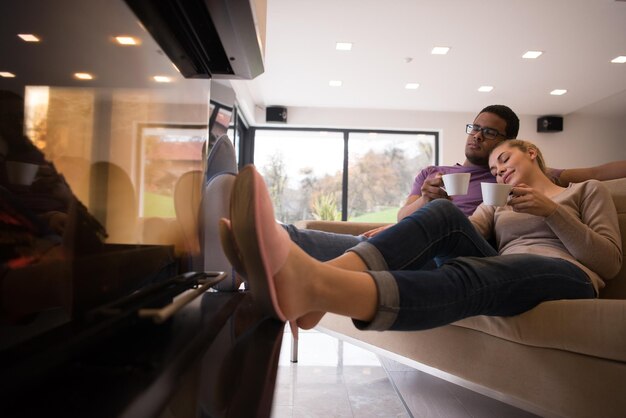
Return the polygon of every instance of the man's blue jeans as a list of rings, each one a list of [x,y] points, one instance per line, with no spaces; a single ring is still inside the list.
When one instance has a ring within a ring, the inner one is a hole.
[[[586,273],[570,262],[560,259],[527,254],[520,254],[500,256],[476,230],[464,214],[451,202],[441,199],[432,202],[402,220],[397,224],[351,249],[363,259],[376,283],[379,297],[377,314],[372,322],[354,321],[357,327],[363,329],[419,330],[441,326],[473,315],[512,316],[526,311],[547,300],[595,298],[595,291]],[[432,258],[439,266],[434,270],[420,270]]]
[[[338,257],[359,243],[368,239],[362,236],[357,236],[346,234],[340,234],[314,230],[302,229],[297,229],[294,225],[286,224],[282,224],[283,228],[287,230],[292,241],[295,243],[309,255],[314,258],[320,261],[327,261]]]

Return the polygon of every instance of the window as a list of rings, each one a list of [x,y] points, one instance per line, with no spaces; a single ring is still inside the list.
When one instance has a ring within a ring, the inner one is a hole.
[[[311,129],[274,129],[256,128],[254,138],[254,162],[267,183],[274,204],[276,219],[288,223],[303,219],[344,220],[370,222],[395,222],[398,210],[409,193],[415,176],[422,168],[436,163],[438,133],[432,132],[351,131],[345,130],[320,131]]]
[[[255,133],[254,163],[264,178],[269,189],[275,209],[276,219],[288,223],[303,219],[341,220],[344,142],[343,134],[339,132],[280,130],[259,130]]]
[[[416,174],[424,167],[434,164],[435,143],[433,134],[402,134],[369,132],[365,133],[358,132],[349,134],[349,155],[348,160],[349,166],[348,189],[348,220],[352,221],[373,222],[395,222],[398,210],[410,192]]]

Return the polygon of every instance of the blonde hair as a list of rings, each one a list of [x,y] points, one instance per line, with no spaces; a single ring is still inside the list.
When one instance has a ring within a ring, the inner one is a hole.
[[[530,149],[534,150],[536,154],[536,159],[538,166],[543,173],[548,177],[550,177],[547,172],[547,170],[544,157],[538,147],[534,144],[528,141],[519,139],[512,139],[501,142],[503,143],[494,148],[498,148],[502,145],[508,145],[506,146],[517,148],[526,153]]]

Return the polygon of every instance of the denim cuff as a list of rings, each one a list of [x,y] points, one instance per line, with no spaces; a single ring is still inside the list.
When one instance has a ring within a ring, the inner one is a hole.
[[[353,323],[357,329],[364,330],[375,330],[382,331],[390,329],[397,319],[399,308],[400,299],[399,294],[399,290],[395,279],[391,273],[387,271],[366,271],[374,280],[377,290],[378,295],[377,310],[374,319],[368,322],[353,319]]]
[[[368,270],[375,271],[388,271],[389,269],[387,264],[382,255],[376,247],[370,243],[366,241],[362,241],[355,246],[345,252],[354,252],[361,258],[368,268]]]

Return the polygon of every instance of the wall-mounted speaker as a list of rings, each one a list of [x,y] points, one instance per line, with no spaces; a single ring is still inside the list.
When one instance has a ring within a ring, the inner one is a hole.
[[[557,116],[544,116],[537,119],[537,132],[559,132],[563,130],[563,117]]]
[[[287,108],[280,106],[268,106],[266,109],[266,122],[272,122],[287,123]]]

